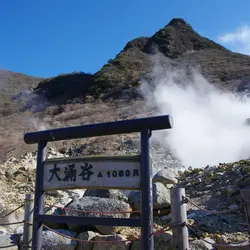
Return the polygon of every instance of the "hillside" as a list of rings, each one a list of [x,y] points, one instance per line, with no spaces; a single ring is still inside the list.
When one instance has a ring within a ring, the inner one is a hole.
[[[2,116],[6,116],[18,111],[18,108],[16,100],[19,100],[26,96],[33,91],[33,87],[34,89],[40,81],[43,80],[42,78],[29,76],[24,74],[18,73],[13,72],[2,69],[0,69],[0,115]]]
[[[175,18],[151,37],[140,37],[128,42],[116,57],[110,60],[97,72],[93,75],[87,73],[75,72],[61,75],[46,79],[32,77],[3,70],[0,76],[2,88],[0,95],[1,104],[0,109],[1,140],[0,144],[1,154],[0,162],[11,156],[18,156],[34,148],[23,144],[23,132],[65,126],[131,118],[145,115],[156,114],[154,110],[144,108],[145,100],[139,88],[143,79],[147,79],[150,84],[155,85],[154,81],[149,74],[153,70],[155,57],[160,52],[164,58],[168,59],[173,67],[182,67],[188,71],[190,67],[198,67],[203,75],[213,84],[225,90],[244,91],[248,88],[248,83],[250,79],[250,56],[234,53],[207,38],[200,36],[184,19]],[[121,137],[117,136],[115,140],[102,138],[87,140],[98,142],[94,144],[88,145],[90,153],[95,152],[100,153],[108,151],[119,151]],[[68,142],[62,142],[52,145],[59,149],[67,147]],[[104,140],[112,147],[101,147]],[[121,140],[126,141],[131,137],[127,137]]]
[[[151,71],[153,66],[152,55],[156,54],[158,51],[168,58],[171,58],[173,62],[184,64],[186,67],[191,66],[197,66],[201,67],[201,72],[206,76],[212,78],[213,82],[228,88],[237,88],[242,85],[240,80],[250,80],[250,74],[249,70],[250,64],[250,57],[245,55],[234,53],[226,49],[220,45],[206,38],[201,36],[187,23],[183,19],[175,18],[169,22],[169,24],[155,33],[152,37],[141,37],[128,42],[124,48],[114,59],[110,59],[99,71],[95,73],[91,79],[87,77],[85,81],[79,73],[77,76],[73,74],[63,77],[50,79],[52,81],[41,82],[36,89],[38,92],[47,88],[51,88],[47,91],[50,97],[52,91],[57,98],[59,93],[52,88],[63,84],[63,89],[68,90],[67,84],[65,85],[64,81],[71,81],[71,76],[74,83],[76,81],[72,78],[82,80],[82,85],[87,85],[88,89],[77,95],[81,96],[90,95],[94,97],[100,97],[104,98],[113,97],[124,97],[124,89],[131,93],[136,93],[135,89],[140,83],[141,78]],[[79,84],[75,84],[77,89]]]

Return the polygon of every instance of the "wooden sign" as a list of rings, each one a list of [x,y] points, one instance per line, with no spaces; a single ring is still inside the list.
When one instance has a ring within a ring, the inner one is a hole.
[[[140,189],[140,155],[130,155],[126,156],[122,155],[116,156],[95,156],[80,158],[59,158],[46,160],[44,163],[43,186],[43,190],[70,189],[88,188],[103,189]]]

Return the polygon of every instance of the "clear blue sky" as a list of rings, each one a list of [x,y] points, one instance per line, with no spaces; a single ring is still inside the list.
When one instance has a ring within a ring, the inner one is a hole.
[[[61,73],[76,71],[83,71],[93,73],[99,70],[110,58],[114,58],[123,48],[128,41],[140,36],[150,36],[163,27],[174,17],[181,17],[190,23],[197,32],[214,40],[223,33],[232,32],[243,24],[250,25],[250,0],[211,0],[207,1],[195,0],[128,0],[124,1],[120,0],[0,0],[1,40],[0,68],[42,77],[54,76]]]

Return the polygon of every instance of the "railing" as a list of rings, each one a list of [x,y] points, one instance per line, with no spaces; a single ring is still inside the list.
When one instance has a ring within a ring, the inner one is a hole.
[[[202,238],[187,222],[187,217],[186,204],[189,203],[201,210],[207,213],[218,215],[221,214],[228,214],[236,211],[241,209],[245,206],[246,210],[247,218],[249,213],[250,209],[247,209],[246,204],[250,205],[250,202],[246,200],[246,196],[242,195],[243,201],[244,199],[243,205],[239,207],[234,209],[230,209],[222,211],[210,211],[203,208],[195,203],[189,198],[185,196],[185,189],[181,188],[177,185],[172,189],[171,202],[172,221],[173,239],[173,244],[176,249],[184,250],[189,249],[189,243],[188,230],[194,234],[197,238],[202,240],[208,244],[212,245],[216,249],[230,249],[228,248],[237,249],[250,249],[250,241],[239,242],[235,243],[233,242],[225,244],[212,243]],[[250,197],[250,192],[249,195]]]
[[[21,205],[14,209],[8,213],[1,217],[0,218],[0,219],[4,219],[16,212],[18,210],[24,207],[24,204],[21,204]],[[18,238],[16,244],[12,244],[3,246],[0,246],[0,249],[4,249],[16,246],[17,246],[19,250],[20,248],[20,238]],[[17,222],[4,223],[0,224],[0,226],[6,226],[15,225],[22,224],[25,222],[23,221],[15,221]]]
[[[25,194],[25,202],[19,206],[3,216],[0,219],[4,219],[11,215],[20,209],[24,207],[25,212],[24,216],[24,220],[20,221],[5,223],[0,224],[0,226],[5,226],[18,225],[23,224],[23,239],[22,241],[20,236],[17,237],[17,242],[9,245],[1,246],[0,245],[0,249],[4,249],[12,247],[17,246],[18,249],[22,250],[29,249],[30,247],[31,240],[32,234],[32,224],[33,204],[33,195],[29,194]]]
[[[167,231],[172,230],[173,232],[173,245],[178,249],[184,250],[189,249],[189,243],[188,230],[198,238],[211,245],[217,249],[226,249],[230,248],[234,249],[237,248],[242,247],[246,249],[250,246],[250,241],[248,244],[245,242],[239,242],[235,243],[233,242],[225,244],[212,243],[202,238],[187,222],[186,212],[185,207],[188,202],[197,208],[207,213],[218,215],[223,214],[227,214],[235,212],[241,210],[244,205],[236,208],[220,211],[211,211],[203,208],[195,203],[189,198],[181,194],[185,194],[185,189],[177,186],[172,190],[171,202],[172,210],[172,222],[160,229],[153,232],[153,236],[163,234]],[[43,224],[43,227],[63,237],[68,238],[77,242],[94,243],[107,243],[112,244],[127,243],[131,243],[140,240],[140,236],[136,237],[136,235],[133,240],[121,240],[107,241],[103,240],[99,241],[95,240],[85,240],[79,239],[62,234],[51,228]],[[47,207],[53,207],[62,210],[66,210],[74,212],[83,213],[87,213],[107,215],[112,214],[138,213],[140,211],[124,211],[114,212],[79,210],[68,208],[64,208],[59,206],[46,204]],[[178,201],[178,197],[182,199]],[[179,215],[177,214],[179,210]],[[180,205],[178,208],[178,204]]]
[[[248,249],[250,246],[250,242],[233,242],[225,244],[212,243],[201,237],[201,235],[195,231],[193,227],[187,223],[187,215],[186,206],[188,202],[197,208],[207,213],[216,215],[227,214],[238,211],[245,207],[248,218],[248,207],[250,203],[246,198],[246,194],[242,195],[245,199],[242,205],[236,208],[220,211],[212,211],[205,209],[198,205],[185,195],[185,189],[181,188],[177,185],[172,189],[171,198],[171,205],[172,221],[162,228],[153,231],[153,236],[163,234],[167,231],[172,230],[173,232],[173,244],[175,248],[183,250],[189,249],[189,241],[188,232],[190,232],[198,238],[218,249],[238,249],[242,246],[242,249]],[[19,249],[26,250],[31,248],[32,236],[33,199],[33,195],[29,194],[25,194],[25,202],[5,215],[0,218],[3,219],[11,215],[20,209],[24,207],[25,211],[24,220],[20,221],[5,223],[0,224],[0,226],[7,226],[23,224],[24,228],[23,235],[23,241],[19,237],[16,244],[12,244],[4,246],[0,246],[0,249],[6,249],[15,246]],[[133,239],[123,240],[85,240],[79,239],[65,235],[44,224],[43,223],[43,228],[61,236],[75,241],[81,243],[105,243],[112,244],[131,243],[140,240],[141,236],[134,236]],[[69,210],[73,212],[99,214],[105,215],[116,214],[136,214],[141,211],[124,211],[114,212],[79,210],[57,206],[55,205],[46,204],[47,207],[56,208],[62,210]]]

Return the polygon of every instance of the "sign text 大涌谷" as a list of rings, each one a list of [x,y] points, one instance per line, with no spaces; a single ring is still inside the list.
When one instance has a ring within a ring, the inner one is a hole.
[[[126,188],[139,189],[140,183],[140,161],[138,157],[131,157],[114,157],[114,160],[110,157],[90,157],[86,158],[56,159],[45,161],[44,167],[43,190],[78,188],[96,187],[126,189]]]

